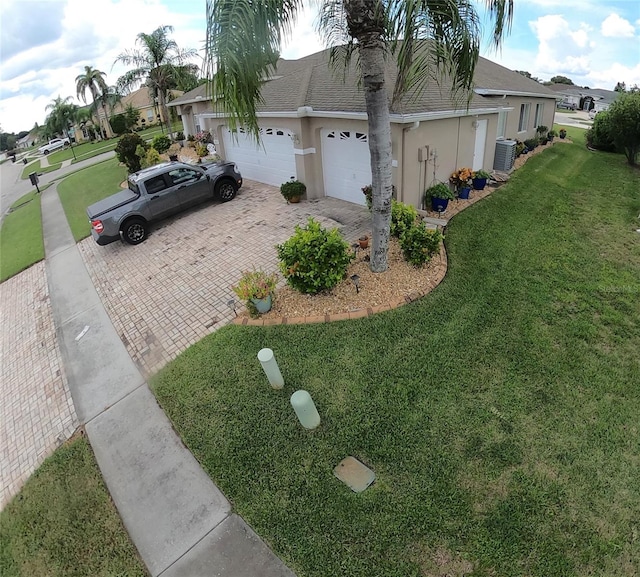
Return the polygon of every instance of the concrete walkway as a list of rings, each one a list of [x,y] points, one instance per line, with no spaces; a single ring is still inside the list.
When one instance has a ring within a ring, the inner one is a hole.
[[[71,234],[55,186],[42,193],[42,207],[47,273],[52,310],[70,390],[80,422],[85,423],[86,431],[106,483],[127,529],[151,575],[180,576],[290,576],[294,575],[231,509],[230,505],[179,439],[120,340],[93,285]]]

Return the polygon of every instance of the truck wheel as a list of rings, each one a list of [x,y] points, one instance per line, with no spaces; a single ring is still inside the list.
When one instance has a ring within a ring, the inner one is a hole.
[[[44,150],[44,155],[48,155],[50,151],[48,150]]]
[[[125,222],[121,230],[123,240],[129,244],[134,245],[142,243],[148,237],[148,225],[146,221],[138,218],[134,218]]]
[[[234,182],[230,180],[222,180],[216,184],[215,188],[215,192],[222,202],[227,202],[231,200],[236,196],[237,188]]]

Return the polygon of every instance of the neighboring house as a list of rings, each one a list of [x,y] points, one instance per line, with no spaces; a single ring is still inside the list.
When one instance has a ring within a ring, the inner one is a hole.
[[[138,126],[145,127],[157,123],[160,119],[160,112],[158,103],[154,101],[147,87],[143,87],[125,96],[113,107],[112,116],[123,113],[130,104],[139,111]],[[175,98],[181,96],[184,92],[177,90],[171,90],[169,99]]]
[[[186,135],[209,129],[222,157],[237,163],[244,177],[277,186],[293,177],[306,183],[308,199],[329,196],[361,204],[365,202],[361,189],[371,181],[367,118],[363,91],[358,86],[358,78],[353,69],[344,80],[341,73],[333,74],[328,65],[327,50],[296,60],[279,60],[275,74],[264,83],[258,115],[261,135],[260,147],[241,129],[234,135],[229,131],[223,115],[215,111],[204,85],[184,94],[169,104],[178,108]],[[451,172],[458,167],[492,170],[497,140],[510,139],[524,140],[535,136],[538,125],[553,126],[556,94],[537,82],[480,57],[476,70],[475,90],[469,104],[451,102],[449,82],[443,80],[440,87],[433,82],[418,97],[406,96],[391,109],[393,179],[399,200],[420,207],[424,190],[436,180],[446,182]],[[392,92],[396,73],[395,66],[390,63],[388,73],[388,92]]]
[[[16,148],[21,149],[26,149],[30,147],[36,138],[35,133],[30,132],[30,133],[26,135],[20,139],[16,141]]]
[[[598,112],[608,109],[618,96],[619,92],[601,89],[592,89],[584,88],[579,86],[563,84],[554,84],[547,87],[551,90],[557,93],[565,101],[575,104],[577,108],[585,111],[594,110]]]

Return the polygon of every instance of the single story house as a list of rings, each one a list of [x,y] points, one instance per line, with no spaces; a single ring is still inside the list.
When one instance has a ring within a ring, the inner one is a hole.
[[[329,196],[360,204],[365,202],[361,189],[371,181],[367,115],[363,90],[359,86],[355,68],[343,77],[342,73],[333,73],[328,64],[328,49],[296,60],[279,60],[274,74],[265,81],[262,91],[263,103],[258,110],[261,145],[241,129],[234,135],[230,132],[223,114],[216,111],[204,85],[184,94],[168,104],[178,108],[186,135],[209,129],[221,157],[237,163],[244,177],[277,186],[294,177],[306,183],[308,199]],[[435,181],[447,182],[451,171],[464,166],[492,171],[497,141],[510,139],[523,141],[536,135],[536,127],[540,125],[553,126],[556,94],[537,82],[480,57],[475,74],[475,88],[468,103],[452,101],[448,81],[432,82],[417,96],[404,98],[391,108],[393,179],[399,200],[420,207],[424,190]],[[391,96],[396,75],[395,65],[390,62],[388,72],[388,91]]]
[[[144,85],[143,87],[125,96],[118,102],[114,106],[111,112],[111,116],[123,113],[130,104],[139,111],[138,127],[146,127],[160,121],[160,113],[159,104],[155,102],[148,88]],[[170,90],[168,97],[170,99],[181,96],[184,92],[177,90]]]
[[[575,104],[578,109],[587,111],[594,110],[597,112],[607,110],[619,95],[620,93],[613,91],[602,89],[590,89],[574,85],[560,84],[553,84],[547,87],[561,96],[563,101]]]

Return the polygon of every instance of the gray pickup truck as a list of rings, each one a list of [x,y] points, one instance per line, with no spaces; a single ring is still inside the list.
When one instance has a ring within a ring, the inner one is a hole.
[[[87,212],[91,226],[92,236],[98,245],[105,245],[121,239],[130,244],[135,245],[144,241],[148,237],[150,223],[187,209],[217,196],[223,203],[232,200],[242,184],[242,178],[235,164],[228,162],[219,162],[197,165],[191,165],[175,161],[160,164],[129,175],[127,188],[88,207]]]

